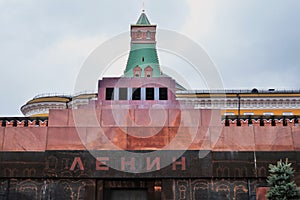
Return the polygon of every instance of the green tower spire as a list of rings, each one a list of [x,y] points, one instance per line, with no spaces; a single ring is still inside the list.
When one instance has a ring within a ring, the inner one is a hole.
[[[145,13],[143,11],[139,18],[136,24],[139,25],[151,25],[149,20],[148,19]]]
[[[152,25],[143,10],[136,24],[131,25],[131,48],[127,63],[126,68],[124,73],[125,77],[159,77],[161,74],[158,57],[157,55],[155,35],[156,35],[156,25]]]

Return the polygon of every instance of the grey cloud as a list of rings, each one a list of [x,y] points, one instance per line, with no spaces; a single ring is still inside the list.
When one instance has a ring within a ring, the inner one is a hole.
[[[85,55],[79,55],[73,58],[67,52],[57,55],[47,56],[48,49],[53,49],[68,38],[80,38],[101,36],[110,37],[129,30],[129,24],[134,23],[140,14],[142,1],[138,0],[115,1],[107,0],[98,1],[94,0],[81,1],[77,0],[47,0],[43,1],[35,0],[5,0],[0,2],[0,67],[2,76],[0,84],[5,87],[1,87],[1,100],[0,115],[20,115],[19,109],[21,105],[38,93],[45,92],[71,92],[74,77]],[[266,0],[262,1],[254,0],[224,0],[216,2],[216,17],[214,23],[215,31],[208,38],[198,35],[193,39],[204,45],[204,47],[220,69],[226,87],[231,88],[273,87],[288,88],[299,88],[300,82],[298,77],[300,65],[300,28],[298,20],[300,16],[299,10],[300,6],[300,1],[292,0]],[[189,9],[186,1],[178,0],[147,0],[145,4],[146,11],[152,23],[157,23],[159,28],[175,30],[180,30],[189,19]],[[53,63],[48,61],[54,59]],[[57,75],[60,69],[61,74]]]
[[[207,42],[207,47],[211,55],[215,60],[223,75],[226,87],[233,88],[245,88],[255,86],[261,88],[269,87],[282,88],[299,88],[300,82],[295,72],[300,66],[299,54],[300,50],[300,29],[298,24],[300,3],[299,1],[278,1],[224,1],[224,5],[219,7],[216,23],[216,30],[211,40]]]

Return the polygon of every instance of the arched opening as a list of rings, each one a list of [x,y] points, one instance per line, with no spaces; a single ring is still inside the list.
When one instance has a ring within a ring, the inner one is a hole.
[[[142,69],[138,66],[136,66],[133,70],[133,76],[136,77],[141,77],[141,75]]]
[[[151,39],[151,32],[149,31],[147,31],[146,39],[149,39],[147,40]]]
[[[139,29],[137,32],[137,39],[141,39],[142,37],[142,33]]]
[[[147,77],[152,77],[153,71],[152,67],[148,66],[144,69],[144,76]]]

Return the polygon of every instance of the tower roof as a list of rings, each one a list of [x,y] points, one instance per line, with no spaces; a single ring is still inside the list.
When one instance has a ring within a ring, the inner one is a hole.
[[[125,77],[146,77],[146,72],[150,70],[152,75],[148,74],[147,77],[151,76],[152,77],[160,77],[161,73],[159,63],[156,47],[155,35],[156,33],[156,25],[151,25],[144,11],[144,9],[135,25],[131,25],[131,47],[126,67],[124,73]],[[138,66],[142,70],[140,74],[135,73]]]
[[[140,16],[136,24],[139,25],[151,25],[149,20],[144,12],[145,11],[143,11]]]

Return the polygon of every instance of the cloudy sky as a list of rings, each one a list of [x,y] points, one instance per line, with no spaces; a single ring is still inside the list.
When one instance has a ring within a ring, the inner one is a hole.
[[[129,25],[135,23],[141,12],[143,0],[88,0],[84,1],[76,0],[0,0],[0,55],[1,83],[0,116],[14,116],[21,115],[20,107],[36,95],[42,93],[73,93],[74,85],[77,76],[84,62],[93,50],[102,43],[119,34],[129,31]],[[225,88],[244,89],[256,88],[261,89],[275,88],[282,89],[300,89],[300,83],[300,19],[300,0],[162,0],[144,0],[146,12],[151,22],[157,24],[158,28],[172,30],[182,34],[197,42],[208,54],[215,64],[221,75]],[[121,64],[115,70],[117,74],[121,74],[126,64]],[[162,55],[161,62],[169,62]]]

